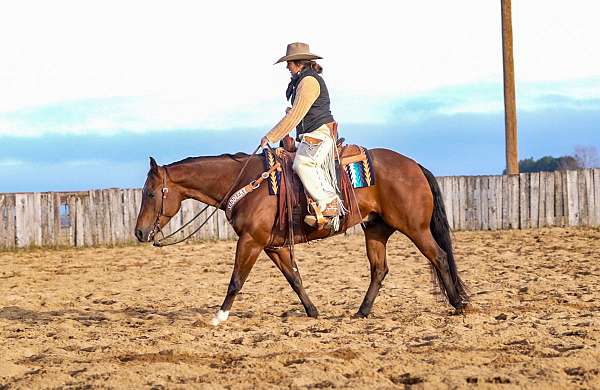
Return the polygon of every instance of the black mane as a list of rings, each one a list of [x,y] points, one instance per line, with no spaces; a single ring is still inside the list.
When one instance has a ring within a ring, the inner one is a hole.
[[[251,156],[248,153],[238,152],[234,154],[228,154],[230,153],[223,154],[216,156],[206,156],[188,157],[183,159],[166,165],[168,167],[181,164],[190,163],[206,159],[223,158],[228,158],[240,163],[241,163],[240,159]]]

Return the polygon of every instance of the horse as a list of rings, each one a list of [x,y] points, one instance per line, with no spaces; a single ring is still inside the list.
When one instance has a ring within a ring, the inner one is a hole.
[[[355,317],[368,317],[387,272],[386,245],[391,235],[397,231],[407,236],[430,262],[434,282],[443,298],[459,312],[469,303],[469,295],[465,285],[459,276],[454,256],[450,231],[439,186],[432,173],[413,160],[389,149],[370,149],[372,167],[377,181],[375,186],[355,189],[355,198],[360,211],[360,221],[364,233],[367,256],[370,263],[370,284]],[[190,157],[161,167],[150,156],[150,168],[144,185],[141,205],[134,233],[139,242],[154,242],[158,233],[180,209],[182,201],[189,198],[223,209],[229,194],[256,179],[264,169],[262,155],[237,153],[233,155]],[[269,195],[267,186],[263,185],[240,200],[232,211],[230,222],[238,236],[233,270],[224,301],[212,321],[213,326],[226,321],[235,298],[242,288],[260,253],[264,251],[283,274],[299,298],[308,317],[318,318],[318,311],[304,289],[301,276],[293,256],[293,248],[285,244],[285,237],[277,226],[278,197]],[[305,241],[326,238],[330,234],[319,229],[306,236]]]

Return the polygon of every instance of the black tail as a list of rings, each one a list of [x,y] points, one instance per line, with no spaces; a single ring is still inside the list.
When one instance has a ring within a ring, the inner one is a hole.
[[[469,301],[469,296],[466,287],[459,276],[453,252],[450,228],[447,218],[441,192],[437,181],[431,172],[419,164],[421,169],[426,177],[432,192],[434,200],[434,208],[430,226],[432,234],[440,248],[446,252],[449,271],[456,292],[455,296],[449,296],[447,288],[443,282],[442,276],[437,269],[433,269],[435,277],[435,281],[444,295],[452,306],[458,309],[464,307]]]

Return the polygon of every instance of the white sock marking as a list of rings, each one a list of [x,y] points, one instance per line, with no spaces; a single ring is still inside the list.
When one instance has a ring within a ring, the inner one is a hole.
[[[216,326],[220,324],[220,322],[223,322],[227,320],[229,315],[229,311],[225,311],[219,310],[216,314],[211,321],[212,326]]]

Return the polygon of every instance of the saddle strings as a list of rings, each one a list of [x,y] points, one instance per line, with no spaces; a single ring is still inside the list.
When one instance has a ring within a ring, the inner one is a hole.
[[[211,205],[207,205],[199,212],[189,221],[180,227],[179,229],[165,237],[157,241],[154,241],[153,245],[157,247],[161,247],[173,245],[180,243],[188,239],[200,230],[221,207],[228,199],[231,194],[238,184],[240,179],[248,165],[250,161],[252,156],[261,148],[260,144],[250,155],[240,171],[237,177],[234,181],[230,189],[219,203],[212,212],[208,215],[203,223],[191,233],[185,237],[177,241],[170,243],[164,243],[162,242],[172,237],[190,224],[207,209]]]

